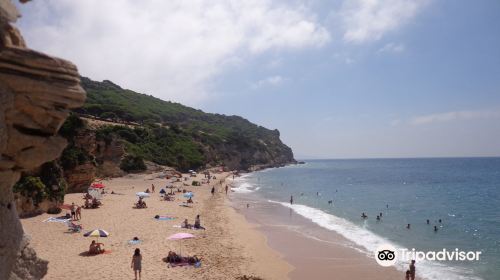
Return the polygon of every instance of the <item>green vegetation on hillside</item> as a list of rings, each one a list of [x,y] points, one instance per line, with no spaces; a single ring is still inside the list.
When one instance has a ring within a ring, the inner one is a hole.
[[[122,169],[126,171],[137,171],[144,170],[146,166],[142,167],[138,158],[149,160],[162,165],[175,166],[182,170],[187,170],[193,168],[197,168],[203,165],[204,159],[202,152],[198,143],[194,141],[190,135],[186,134],[179,130],[168,129],[154,124],[150,124],[131,128],[124,126],[106,126],[101,128],[96,131],[96,140],[103,140],[107,142],[111,141],[112,135],[119,136],[125,143],[126,152],[136,158],[128,158],[126,162],[122,162]]]
[[[206,165],[229,164],[231,168],[246,168],[258,164],[281,164],[294,161],[291,149],[282,143],[277,130],[271,130],[256,125],[241,117],[206,113],[180,104],[162,100],[151,96],[124,89],[109,81],[98,82],[82,77],[82,85],[87,92],[86,104],[75,112],[113,121],[132,124],[133,128],[125,126],[110,126],[99,129],[96,133],[96,138],[110,141],[114,134],[124,141],[127,154],[160,164],[173,166],[182,170],[193,169]],[[79,123],[73,121],[71,127]]]

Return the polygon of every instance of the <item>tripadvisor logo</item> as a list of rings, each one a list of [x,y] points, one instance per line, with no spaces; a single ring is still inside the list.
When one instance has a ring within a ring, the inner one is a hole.
[[[482,252],[480,251],[462,251],[457,248],[454,250],[443,249],[439,251],[418,251],[414,249],[410,250],[405,248],[395,248],[394,246],[387,244],[379,245],[374,253],[377,263],[382,266],[386,267],[394,265],[397,261],[408,262],[412,260],[420,261],[424,260],[433,261],[478,261]]]
[[[397,250],[394,246],[387,244],[383,244],[379,246],[378,246],[376,251],[375,252],[375,258],[378,264],[385,267],[391,266],[395,264],[397,259]]]

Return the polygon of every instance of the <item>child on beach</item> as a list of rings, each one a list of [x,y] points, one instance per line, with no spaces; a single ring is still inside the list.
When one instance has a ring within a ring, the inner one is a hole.
[[[405,274],[405,280],[410,280],[410,276],[411,274],[410,270],[407,270]]]
[[[71,214],[72,221],[73,220],[77,220],[76,213],[77,205],[76,207],[75,203],[72,203],[70,208]]]
[[[131,268],[134,270],[135,280],[137,280],[137,274],[139,274],[139,279],[141,279],[142,261],[142,256],[140,253],[140,249],[138,248],[136,248],[133,255],[131,263]]]

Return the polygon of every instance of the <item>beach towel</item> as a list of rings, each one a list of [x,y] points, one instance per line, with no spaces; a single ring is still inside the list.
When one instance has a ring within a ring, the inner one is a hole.
[[[129,240],[128,243],[130,245],[137,245],[143,242],[140,240]]]
[[[52,217],[50,217],[45,220],[41,222],[54,222],[63,223],[67,223],[71,221],[71,218]]]
[[[155,220],[159,220],[166,221],[177,219],[175,217],[163,216],[159,216],[157,219],[155,216]]]

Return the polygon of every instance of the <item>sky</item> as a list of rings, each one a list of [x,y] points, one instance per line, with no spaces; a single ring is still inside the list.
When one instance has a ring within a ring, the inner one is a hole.
[[[108,79],[123,87],[211,112],[242,116],[257,124],[280,131],[282,141],[292,147],[296,158],[354,158],[500,156],[500,0],[461,1],[453,0],[274,0],[215,0],[211,1],[195,0],[116,0],[112,1],[36,0],[19,6],[22,16],[17,23],[29,47],[72,61],[77,65],[81,74],[96,80]]]

